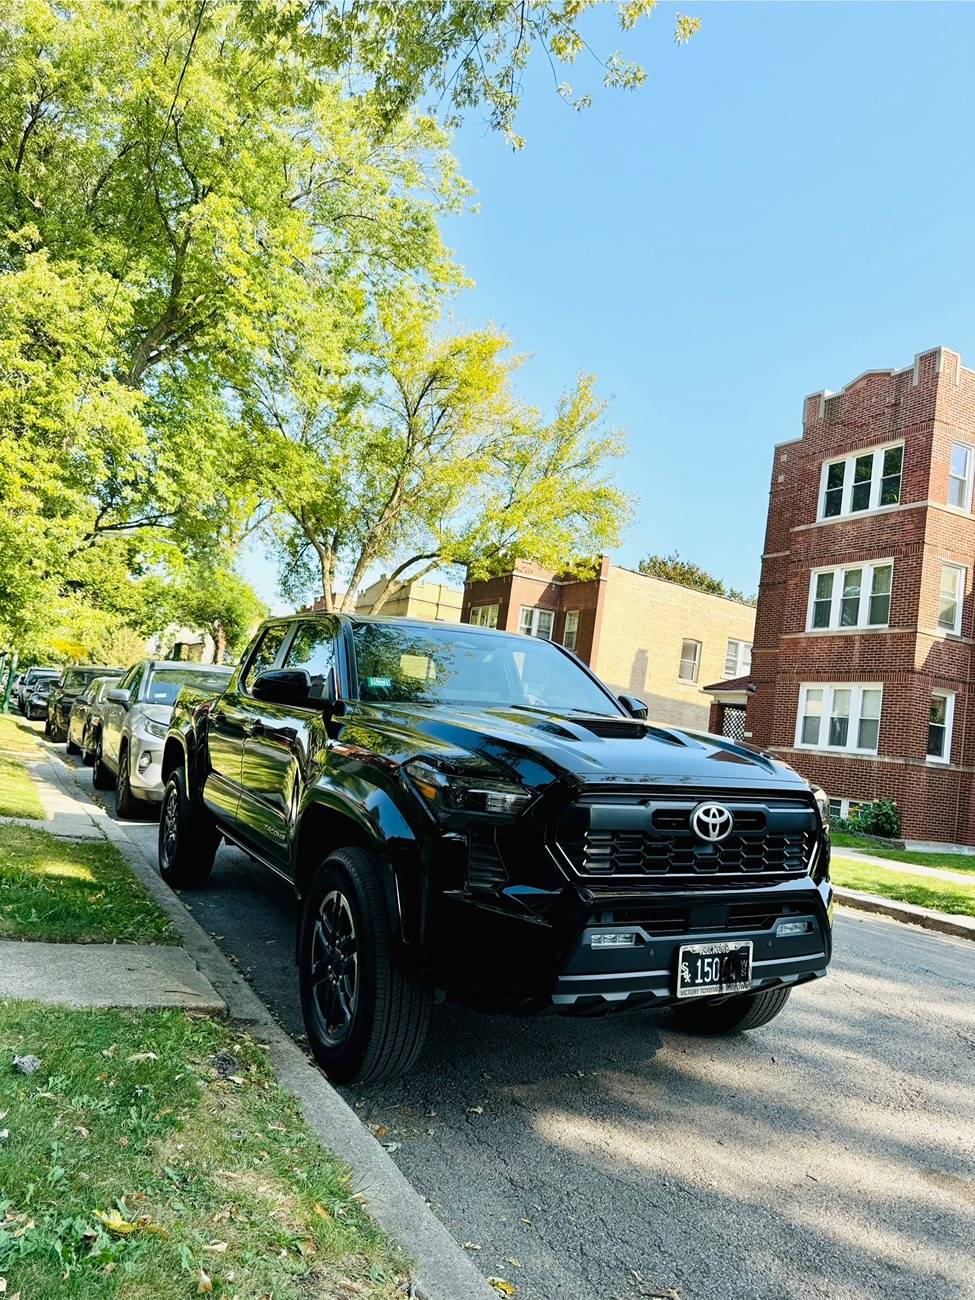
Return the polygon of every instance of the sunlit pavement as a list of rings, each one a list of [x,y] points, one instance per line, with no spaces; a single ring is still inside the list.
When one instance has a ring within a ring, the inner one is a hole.
[[[849,913],[837,919],[837,954],[828,980],[798,991],[779,1020],[747,1037],[715,1042],[680,1035],[666,1013],[625,1015],[590,1021],[485,1017],[449,1005],[436,1009],[426,1053],[409,1078],[346,1094],[485,1274],[507,1278],[525,1300],[591,1300],[678,1295],[685,1300],[776,1300],[822,1296],[831,1300],[954,1299],[975,1295],[975,944]],[[294,972],[294,906],[286,886],[236,851],[221,850],[209,888],[183,897],[289,1030],[301,1033]],[[128,823],[149,847],[156,840],[154,823]]]

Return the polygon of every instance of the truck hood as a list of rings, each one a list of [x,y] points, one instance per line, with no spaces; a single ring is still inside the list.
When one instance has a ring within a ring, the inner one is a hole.
[[[790,767],[763,751],[716,736],[646,723],[623,716],[568,714],[533,708],[462,706],[451,707],[396,703],[351,705],[341,739],[352,742],[361,727],[365,745],[399,761],[422,754],[463,769],[497,769],[534,787],[556,777],[572,777],[580,783],[718,787],[725,788],[740,786],[782,787],[808,793],[808,785]]]

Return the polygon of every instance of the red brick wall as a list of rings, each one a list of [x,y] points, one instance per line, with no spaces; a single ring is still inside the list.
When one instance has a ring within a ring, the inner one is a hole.
[[[462,621],[469,621],[471,607],[499,603],[498,629],[518,632],[520,606],[536,606],[554,612],[553,639],[561,643],[564,638],[566,613],[578,610],[579,618],[575,653],[587,663],[593,662],[598,641],[599,615],[603,583],[610,566],[608,558],[603,556],[598,574],[592,578],[579,580],[567,579],[527,561],[519,561],[514,572],[499,577],[468,582],[465,587]]]
[[[748,726],[756,743],[776,748],[804,774],[838,797],[895,799],[900,809],[905,836],[914,839],[975,843],[975,788],[969,768],[975,761],[975,718],[968,704],[972,671],[973,606],[972,577],[975,570],[975,518],[946,506],[951,443],[975,441],[975,374],[962,368],[957,353],[938,350],[922,355],[904,372],[869,372],[835,395],[816,394],[805,400],[803,438],[775,449],[753,656],[754,693],[748,704]],[[796,750],[795,731],[801,682],[882,682],[884,694],[877,758]],[[888,558],[894,562],[889,628],[878,632],[806,632],[811,569]],[[900,506],[882,512],[817,523],[822,461],[894,440],[905,442]],[[926,761],[928,713],[933,688],[956,690],[951,765],[932,765]],[[942,560],[967,565],[968,579],[961,637],[946,636],[936,625]]]

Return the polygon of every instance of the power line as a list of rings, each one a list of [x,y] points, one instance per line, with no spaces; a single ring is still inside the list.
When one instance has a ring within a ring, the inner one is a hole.
[[[172,124],[180,92],[189,66],[205,12],[211,0],[201,0],[194,26],[155,153],[150,165],[146,182],[139,200],[126,215],[126,224],[139,219],[148,196],[169,130]],[[96,358],[100,352],[114,309],[118,293],[128,271],[134,250],[131,240],[127,245],[125,255],[103,323],[96,350]],[[79,409],[87,399],[94,374],[90,371],[79,402]]]

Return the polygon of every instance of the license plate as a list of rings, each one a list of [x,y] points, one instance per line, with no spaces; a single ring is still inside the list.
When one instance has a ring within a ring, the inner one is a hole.
[[[718,942],[714,943],[683,945],[680,949],[676,992],[678,998],[698,997],[745,991],[751,989],[752,942]]]

